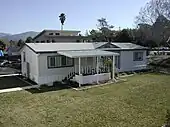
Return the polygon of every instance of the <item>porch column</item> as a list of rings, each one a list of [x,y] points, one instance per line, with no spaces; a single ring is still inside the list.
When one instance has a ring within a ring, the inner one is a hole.
[[[112,79],[115,80],[115,56],[113,56],[112,59]]]
[[[81,81],[81,77],[80,79],[81,73],[81,58],[79,56],[79,87],[81,87],[81,82],[80,84]]]
[[[97,74],[97,84],[99,84],[99,80],[98,82],[99,78],[98,80],[99,68],[99,57],[97,55],[97,64],[96,68]]]
[[[75,69],[74,67],[75,71],[74,69],[76,75],[77,72],[76,67],[77,67],[76,62],[76,58],[74,58],[74,65]]]

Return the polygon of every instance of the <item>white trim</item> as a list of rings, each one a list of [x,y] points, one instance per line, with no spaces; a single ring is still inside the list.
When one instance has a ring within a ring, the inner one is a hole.
[[[81,75],[81,58],[79,56],[79,77]],[[79,87],[81,87],[81,81],[80,80],[82,79],[79,78]]]
[[[115,56],[113,56],[112,61],[112,79],[115,80]]]
[[[22,74],[9,74],[7,75],[0,75],[0,77],[7,77],[14,76],[18,76]]]
[[[97,72],[97,84],[99,84],[98,73],[99,75],[99,57],[97,57],[97,64],[96,68]]]

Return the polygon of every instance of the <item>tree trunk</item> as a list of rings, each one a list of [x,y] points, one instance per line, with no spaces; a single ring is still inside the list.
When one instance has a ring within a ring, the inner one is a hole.
[[[63,30],[63,25],[61,23],[61,30]]]

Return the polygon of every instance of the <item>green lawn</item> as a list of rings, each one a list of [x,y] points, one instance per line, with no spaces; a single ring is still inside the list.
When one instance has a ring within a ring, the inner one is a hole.
[[[170,108],[170,76],[155,74],[144,74],[142,75],[136,75],[132,77],[127,78],[127,82],[109,85],[107,86],[95,88],[83,91],[76,91],[69,89],[33,94],[28,91],[24,91],[0,94],[0,127],[63,127],[67,126],[75,127],[79,126],[80,127],[138,127],[159,127],[163,124],[165,120],[166,110]]]

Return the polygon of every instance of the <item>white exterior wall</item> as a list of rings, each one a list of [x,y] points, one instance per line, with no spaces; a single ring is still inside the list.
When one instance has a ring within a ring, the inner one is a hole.
[[[70,72],[74,72],[75,70],[75,66],[76,68],[76,72],[80,71],[79,70],[78,57],[74,62],[74,66],[72,67],[55,68],[48,69],[47,61],[47,57],[49,56],[58,55],[57,53],[46,53],[44,54],[45,53],[38,55],[39,67],[39,73],[38,84],[45,84],[57,81],[62,81]],[[93,57],[89,57],[89,58],[81,58],[81,67],[92,66],[94,69],[96,66],[96,65],[95,61],[93,63],[93,60],[95,60]],[[87,59],[87,61],[85,60]]]
[[[52,37],[54,35],[55,37],[55,33],[57,33],[61,34],[57,36],[78,36],[78,33],[80,32],[76,31],[64,31],[60,30],[62,31],[51,31],[45,32],[44,36],[45,34],[45,36],[49,36],[50,33],[53,33]]]
[[[41,36],[35,39],[34,42],[36,43],[38,40],[40,44],[42,40],[43,41],[46,41],[43,43],[47,43],[47,39],[50,43],[51,42],[54,40],[56,42],[61,42],[59,43],[64,42],[77,42],[75,41],[79,40],[79,38],[73,37],[69,36],[71,37],[66,37],[52,36],[54,35],[50,36],[46,36],[42,35]]]
[[[102,73],[102,74],[88,75],[89,76],[76,75],[74,79],[74,81],[75,81],[81,84],[86,84],[97,83],[97,81],[98,79],[98,82],[103,81],[107,81],[111,79],[110,76],[111,78],[111,74],[109,73]]]
[[[22,63],[21,61],[22,70],[22,74],[23,76],[30,77],[31,80],[37,82],[38,82],[38,65],[37,54],[27,47],[25,46],[22,51],[21,54],[21,59]],[[27,71],[27,63],[29,63],[30,68],[29,72],[30,72],[29,76],[28,76]],[[23,58],[23,52],[25,52],[25,60],[26,60],[24,63]]]
[[[70,72],[74,69],[74,67],[70,67],[56,68],[50,68],[49,70],[47,63],[47,58],[48,56],[59,55],[56,53],[44,53],[46,54],[42,53],[44,54],[40,54],[38,58],[39,64],[39,76],[38,83],[41,84],[45,84],[57,81],[62,81],[69,73]]]
[[[119,71],[121,72],[128,71],[132,71],[146,69],[147,63],[146,50],[134,50],[132,51],[121,51],[120,54],[120,67]],[[134,61],[133,58],[133,53],[135,52],[143,52],[143,61]]]

